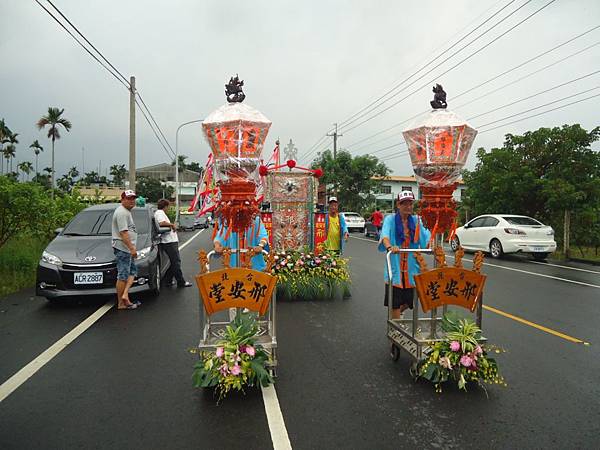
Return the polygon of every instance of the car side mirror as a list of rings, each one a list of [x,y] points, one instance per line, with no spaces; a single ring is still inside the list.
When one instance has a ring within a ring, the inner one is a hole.
[[[465,229],[471,228],[470,227],[470,225],[466,224],[462,227]]]
[[[57,235],[63,232],[64,228],[56,228],[54,231],[55,235]]]

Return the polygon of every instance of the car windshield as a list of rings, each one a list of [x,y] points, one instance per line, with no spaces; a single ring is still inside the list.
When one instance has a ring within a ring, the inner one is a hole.
[[[346,212],[344,213],[343,213],[345,217],[358,218],[360,217],[359,214],[351,212]]]
[[[518,217],[504,216],[503,219],[507,221],[509,223],[513,225],[537,226],[541,226],[542,224],[538,221],[532,218],[528,217]]]
[[[63,235],[89,236],[98,235],[112,235],[112,218],[114,210],[90,210],[81,212],[67,225],[63,231]],[[147,211],[135,208],[132,212],[138,234],[145,234],[149,232],[149,224]]]

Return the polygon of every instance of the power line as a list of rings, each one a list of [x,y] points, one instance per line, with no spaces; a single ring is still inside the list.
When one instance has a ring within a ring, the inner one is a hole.
[[[389,90],[362,109],[347,119],[346,119],[340,123],[340,128],[355,121],[350,119],[352,119],[375,104],[398,88],[428,66],[437,60],[465,39],[484,25],[517,0],[512,0],[507,4],[476,27],[456,42],[450,47],[434,57],[412,74],[400,82],[396,84]],[[473,40],[451,55],[432,69],[433,70],[461,51],[480,38],[510,16],[509,15]],[[520,9],[532,0],[529,0],[518,9]],[[517,11],[517,8],[511,15]],[[383,102],[382,104],[388,101],[389,99]]]
[[[118,81],[125,86],[126,89],[130,89],[129,82],[128,84],[127,79],[124,83],[114,72],[101,61],[67,28],[65,26],[51,11],[41,4],[39,0],[33,0],[43,9],[64,29],[81,47],[117,80]]]
[[[471,100],[456,107],[457,109],[463,107],[483,98],[487,98],[490,95],[498,91],[515,84],[521,81],[545,70],[551,67],[561,63],[590,49],[600,44],[600,41],[597,42],[582,49],[521,77]],[[385,129],[364,138],[349,145],[348,147],[354,146],[393,129],[412,120],[430,111],[427,109],[401,122],[395,124]],[[545,51],[530,59],[498,75],[475,87],[461,93],[456,98],[461,96],[485,84],[511,72],[536,59],[548,53],[550,51]],[[552,50],[556,49],[584,35],[600,26],[599,25],[587,31],[556,46]]]
[[[140,100],[148,113],[149,114],[152,121],[155,125],[163,139],[165,143],[166,143],[170,150],[173,155],[175,155],[175,153],[172,148],[165,136],[160,127],[154,118],[150,110],[144,101],[140,93],[136,92]]]
[[[167,148],[161,140],[153,126],[150,120],[147,116],[145,111],[144,110],[135,98],[135,102],[151,129],[158,141],[169,157],[170,159],[174,159],[175,158],[175,154]]]
[[[557,0],[550,0],[550,1],[529,15],[489,42],[454,65],[431,80],[410,93],[386,108],[373,115],[353,126],[345,130],[345,132],[351,131],[387,111],[423,88],[428,86],[433,83],[442,76],[448,73],[468,60],[519,26],[531,18],[556,1]]]
[[[129,82],[127,78],[112,64],[108,60],[81,32],[79,30],[50,0],[46,0],[73,29],[87,42],[114,71],[118,74],[127,85],[129,85]]]

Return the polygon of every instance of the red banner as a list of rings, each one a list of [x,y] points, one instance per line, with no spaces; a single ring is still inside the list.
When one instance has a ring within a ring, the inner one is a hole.
[[[273,213],[271,212],[261,212],[261,218],[264,224],[268,234],[269,238],[269,246],[273,251],[273,235],[272,231],[273,221]]]
[[[325,217],[326,217],[325,213],[321,213],[315,213],[314,232],[314,250],[317,251],[320,245],[326,240]]]

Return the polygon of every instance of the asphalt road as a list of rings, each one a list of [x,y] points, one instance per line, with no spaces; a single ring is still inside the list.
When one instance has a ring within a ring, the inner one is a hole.
[[[524,258],[512,257],[499,261],[487,259],[483,270],[488,276],[485,297],[483,328],[490,341],[508,350],[497,358],[509,387],[491,386],[486,392],[477,388],[465,393],[448,386],[440,396],[424,381],[415,382],[408,373],[410,360],[404,353],[397,363],[388,358],[382,281],[383,257],[376,252],[374,241],[353,237],[348,248],[353,278],[352,298],[321,302],[280,302],[278,308],[279,377],[275,387],[291,444],[294,449],[498,448],[597,448],[600,431],[600,391],[598,387],[600,331],[600,268],[576,264],[560,267],[534,263]],[[244,395],[231,395],[217,407],[211,393],[191,387],[192,367],[198,356],[190,352],[199,340],[199,300],[197,288],[167,289],[157,299],[146,299],[138,311],[110,311],[0,403],[0,449],[61,448],[161,449],[168,448],[273,448],[261,391],[250,390]],[[105,303],[105,299],[51,306],[28,290],[0,299],[0,384],[9,378]],[[182,251],[184,272],[189,279],[197,272],[196,251],[209,245],[210,232],[204,232]],[[181,233],[181,242],[191,238],[191,233]]]

